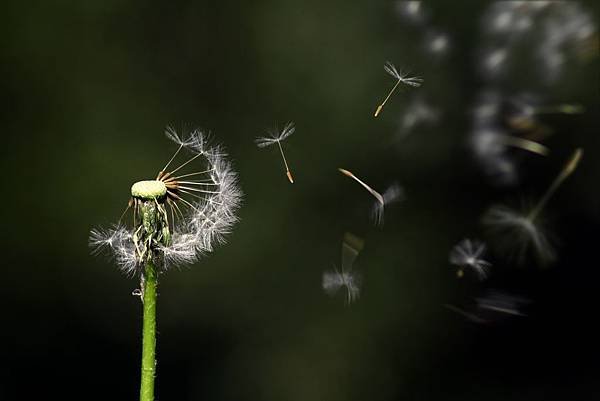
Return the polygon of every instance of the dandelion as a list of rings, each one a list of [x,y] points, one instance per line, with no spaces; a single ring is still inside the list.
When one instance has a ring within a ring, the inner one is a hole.
[[[473,270],[479,279],[483,280],[487,278],[489,269],[492,265],[481,257],[485,252],[486,248],[485,244],[478,241],[472,241],[469,239],[464,239],[456,245],[454,247],[451,251],[449,257],[449,262],[460,267],[456,275],[461,278],[464,274],[464,270],[468,268]]]
[[[357,300],[360,294],[360,290],[361,280],[359,275],[353,271],[353,266],[356,258],[365,245],[363,240],[349,233],[346,233],[342,244],[342,260],[341,271],[338,271],[334,265],[333,271],[324,271],[322,278],[322,287],[328,295],[333,296],[343,287],[346,289],[346,302],[348,305]]]
[[[206,136],[198,130],[193,130],[183,139],[172,128],[167,128],[166,136],[180,146],[154,180],[137,181],[131,188],[131,197],[127,210],[133,209],[132,226],[120,223],[109,229],[93,229],[89,241],[94,253],[104,250],[110,251],[124,274],[140,276],[141,288],[133,293],[139,294],[143,304],[143,341],[140,401],[150,401],[154,399],[156,311],[156,292],[159,274],[174,266],[193,263],[201,256],[212,251],[216,243],[223,243],[225,235],[231,231],[232,226],[237,220],[236,213],[241,201],[241,192],[237,183],[237,177],[221,148],[209,146]],[[169,168],[184,148],[193,154],[176,167]],[[202,166],[190,172],[185,172],[193,165]]]
[[[353,179],[366,189],[370,193],[374,196],[376,200],[372,209],[371,216],[375,224],[379,226],[383,224],[384,216],[384,210],[385,206],[400,201],[404,198],[404,192],[402,187],[396,183],[387,188],[383,195],[376,191],[348,170],[341,168],[337,168],[341,173]]]
[[[384,66],[384,70],[398,81],[396,83],[384,100],[377,108],[374,114],[375,118],[379,115],[383,108],[386,103],[396,89],[400,83],[402,83],[409,86],[418,87],[423,83],[423,79],[416,77],[411,77],[406,73],[399,72],[396,68],[392,63],[388,61]]]
[[[575,170],[583,154],[582,149],[577,149],[573,154],[564,167],[541,198],[533,207],[526,210],[525,212],[514,210],[504,205],[493,206],[483,217],[483,222],[492,233],[499,234],[503,240],[500,245],[507,250],[517,254],[518,259],[522,262],[528,249],[532,247],[541,264],[547,264],[553,261],[556,256],[545,231],[543,222],[540,216],[542,211],[549,200],[560,186]]]
[[[278,145],[285,167],[287,176],[290,183],[294,183],[293,177],[289,169],[286,158],[282,149],[281,142],[290,136],[295,132],[295,126],[293,122],[288,122],[284,127],[281,132],[270,132],[268,137],[260,137],[256,138],[255,142],[259,148],[264,148],[272,145],[276,143]]]

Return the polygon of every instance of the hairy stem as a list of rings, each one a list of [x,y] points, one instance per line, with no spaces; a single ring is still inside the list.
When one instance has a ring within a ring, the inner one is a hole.
[[[150,260],[146,262],[145,268],[143,290],[143,333],[142,356],[141,381],[140,394],[140,401],[154,401],[154,385],[156,365],[155,353],[156,341],[156,302],[157,274],[155,265]]]

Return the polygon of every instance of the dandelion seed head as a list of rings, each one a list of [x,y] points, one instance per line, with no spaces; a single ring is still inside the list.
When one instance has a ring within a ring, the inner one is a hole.
[[[225,243],[225,236],[230,233],[233,225],[238,220],[237,214],[242,198],[236,175],[227,159],[224,150],[218,146],[211,146],[205,134],[198,129],[192,129],[184,137],[168,126],[165,132],[167,137],[180,146],[163,171],[160,171],[156,180],[146,180],[135,183],[132,188],[132,199],[134,224],[130,227],[120,224],[110,229],[93,229],[90,235],[90,246],[97,252],[103,249],[110,250],[121,270],[128,274],[139,273],[144,262],[149,257],[153,258],[158,267],[164,270],[174,266],[180,266],[194,263],[202,256],[214,250],[215,245]],[[136,214],[144,207],[152,207],[160,224],[157,226],[160,232],[151,232],[141,243],[139,237],[145,233],[147,221],[135,223]],[[181,149],[187,149],[193,156],[172,169],[166,169],[175,160]],[[193,168],[195,172],[184,171]],[[144,206],[147,200],[149,206]]]

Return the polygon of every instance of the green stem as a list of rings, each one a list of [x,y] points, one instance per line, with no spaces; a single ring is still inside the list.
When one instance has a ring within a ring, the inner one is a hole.
[[[143,333],[141,383],[140,392],[140,401],[154,401],[154,385],[156,365],[155,355],[156,339],[156,302],[157,274],[155,266],[151,261],[146,261],[143,289]]]

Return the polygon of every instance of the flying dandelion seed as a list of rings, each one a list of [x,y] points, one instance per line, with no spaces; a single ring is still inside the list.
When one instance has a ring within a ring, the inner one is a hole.
[[[380,113],[388,100],[394,92],[400,83],[402,83],[408,86],[418,87],[423,83],[423,79],[416,77],[411,77],[406,73],[399,72],[396,68],[392,63],[388,61],[384,66],[384,70],[390,75],[396,79],[397,81],[382,103],[378,106],[374,114],[376,118]]]
[[[425,43],[425,50],[430,54],[436,56],[440,56],[445,54],[448,52],[450,45],[450,41],[449,37],[446,33],[440,32],[428,32],[426,36]]]
[[[411,101],[402,115],[400,121],[400,128],[398,138],[402,139],[406,137],[418,127],[423,126],[432,126],[437,122],[441,113],[438,109],[432,106],[421,96],[416,96]]]
[[[526,314],[522,312],[523,305],[530,304],[530,300],[522,297],[509,294],[503,291],[495,290],[488,290],[484,296],[482,297],[475,298],[478,308],[484,310],[492,311],[498,313],[516,316],[526,316]]]
[[[475,303],[465,308],[449,304],[443,304],[444,307],[464,317],[471,322],[479,324],[486,324],[497,323],[511,317],[524,317],[528,316],[523,312],[523,307],[531,303],[529,299],[523,297],[517,296],[498,290],[489,290],[481,297],[475,298]]]
[[[322,278],[322,287],[329,296],[334,296],[342,287],[346,289],[346,304],[350,304],[356,301],[360,294],[361,277],[357,273],[353,272],[353,265],[358,255],[365,245],[363,240],[349,233],[346,233],[342,244],[342,259],[341,272],[334,267],[332,271],[324,271]]]
[[[420,24],[424,22],[427,18],[422,6],[422,1],[404,0],[396,2],[396,9],[399,15],[404,19],[415,24]]]
[[[398,184],[394,183],[384,191],[383,195],[380,195],[384,202],[380,202],[378,198],[373,205],[371,215],[373,221],[375,225],[379,226],[383,225],[384,219],[384,207],[393,203],[398,202],[404,199],[404,191],[402,187]]]
[[[385,206],[398,202],[404,199],[404,190],[399,184],[395,183],[386,189],[383,195],[376,191],[349,171],[342,168],[337,168],[341,173],[353,179],[366,189],[376,200],[371,212],[371,216],[375,224],[379,226],[383,224],[384,216],[384,210]]]
[[[518,262],[524,262],[527,251],[532,247],[541,263],[545,265],[551,263],[556,257],[555,252],[548,237],[546,227],[543,221],[539,217],[534,220],[530,218],[530,209],[516,210],[504,205],[497,205],[490,208],[483,217],[483,223],[487,226],[490,233],[499,237],[498,244],[501,250],[506,252],[509,257],[515,256]]]
[[[259,148],[264,148],[272,145],[276,143],[278,146],[285,166],[286,172],[287,177],[290,183],[294,183],[293,177],[288,166],[287,161],[280,143],[290,136],[295,132],[295,126],[293,122],[288,122],[284,127],[281,132],[270,132],[268,137],[260,137],[256,138],[255,142]]]
[[[468,320],[474,323],[480,324],[484,324],[489,323],[489,321],[477,315],[476,313],[470,312],[451,304],[443,304],[443,306],[449,310],[458,314],[464,317]]]
[[[555,252],[548,238],[541,215],[544,208],[548,201],[565,180],[574,172],[583,155],[582,149],[577,149],[541,198],[533,207],[525,210],[525,212],[514,210],[504,205],[493,206],[483,217],[483,222],[492,234],[497,234],[500,238],[499,246],[512,254],[516,254],[518,261],[523,262],[526,253],[531,246],[539,260],[542,265],[550,264],[556,257]]]
[[[472,241],[469,239],[465,239],[454,246],[449,255],[449,262],[460,267],[457,272],[457,277],[462,277],[466,268],[473,270],[479,279],[483,280],[487,278],[491,264],[482,258],[482,257],[486,250],[486,245],[478,241]]]

